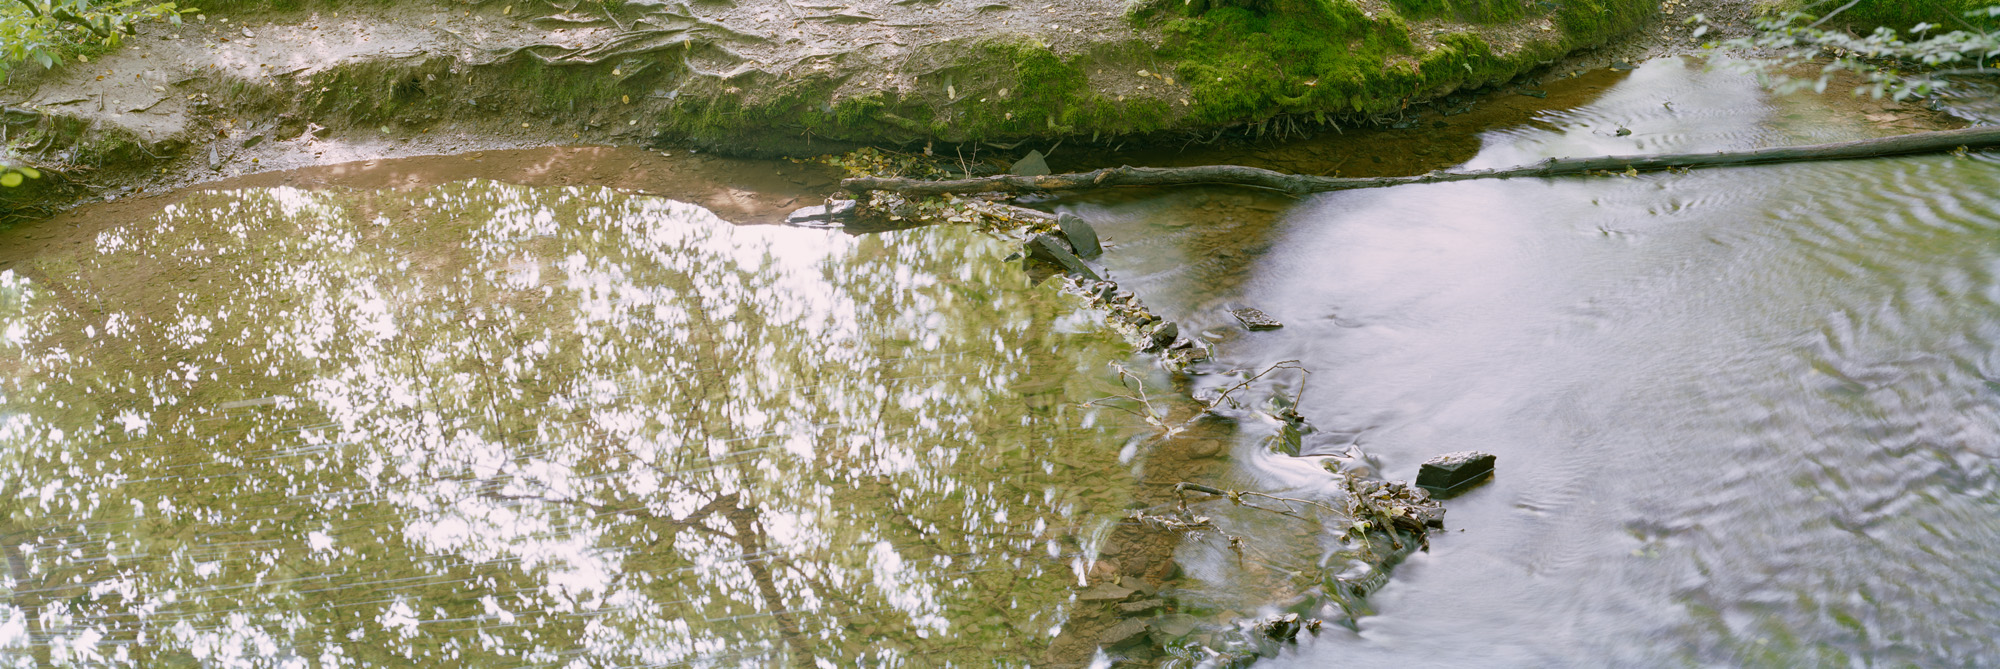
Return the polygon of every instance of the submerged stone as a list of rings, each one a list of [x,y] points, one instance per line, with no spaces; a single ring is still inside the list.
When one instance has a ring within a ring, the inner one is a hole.
[[[1256,308],[1244,307],[1229,311],[1247,329],[1255,331],[1277,329],[1282,328],[1283,324]]]
[[[1010,169],[1010,174],[1022,176],[1035,176],[1048,175],[1052,173],[1042,153],[1037,150],[1031,150],[1026,156],[1014,163]]]
[[[1099,638],[1100,644],[1109,649],[1121,649],[1145,643],[1149,640],[1150,625],[1146,621],[1137,619],[1126,619],[1104,631]]]
[[[1083,601],[1121,601],[1128,598],[1137,591],[1132,588],[1106,583],[1101,583],[1079,593],[1078,598]]]
[[[1115,607],[1121,614],[1135,614],[1144,613],[1163,608],[1167,605],[1164,600],[1155,598],[1120,604]]]
[[[1093,227],[1080,217],[1065,212],[1058,217],[1058,224],[1063,235],[1069,240],[1075,253],[1080,257],[1088,259],[1101,255],[1103,251],[1099,237]]]
[[[1421,465],[1417,482],[1418,486],[1441,498],[1453,495],[1484,481],[1493,473],[1497,457],[1491,454],[1474,451],[1464,451],[1435,456]]]

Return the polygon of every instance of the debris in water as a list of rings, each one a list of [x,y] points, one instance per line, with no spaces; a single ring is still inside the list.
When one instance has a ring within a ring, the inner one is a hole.
[[[1416,485],[1441,498],[1449,497],[1488,479],[1494,472],[1497,456],[1477,451],[1463,451],[1436,456],[1425,462],[1420,469]]]
[[[1632,131],[1630,129],[1623,127],[1619,127],[1615,132],[1615,136],[1623,137],[1624,136],[1628,136],[1632,134]]]
[[[1283,327],[1282,323],[1272,318],[1264,312],[1258,309],[1249,307],[1242,307],[1230,311],[1246,329],[1254,331],[1279,329]]]

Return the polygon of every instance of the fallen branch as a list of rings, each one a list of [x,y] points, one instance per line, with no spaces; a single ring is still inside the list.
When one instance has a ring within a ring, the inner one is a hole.
[[[1120,186],[1238,185],[1295,194],[1479,179],[1562,176],[1599,172],[1649,171],[1662,169],[1731,166],[1880,157],[2000,147],[2000,127],[1976,127],[1816,145],[1705,153],[1548,159],[1536,164],[1494,169],[1437,171],[1415,176],[1348,178],[1288,174],[1252,167],[1224,165],[1172,168],[1118,167],[1079,173],[1036,176],[1006,175],[950,180],[867,177],[850,178],[843,181],[840,189],[857,194],[877,189],[912,196],[984,193],[1036,193]]]

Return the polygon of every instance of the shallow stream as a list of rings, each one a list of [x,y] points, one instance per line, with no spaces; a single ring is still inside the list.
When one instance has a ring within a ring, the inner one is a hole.
[[[1978,665],[2000,661],[2000,227],[2000,161],[1976,154],[1583,178],[1444,183],[1289,199],[1223,189],[1107,193],[1042,202],[1098,223],[1111,275],[1219,355],[1180,379],[1156,370],[1086,301],[1003,260],[1015,247],[962,226],[865,234],[727,223],[717,212],[759,221],[799,196],[797,174],[678,200],[621,188],[614,174],[561,182],[371,179],[309,189],[282,179],[107,210],[123,217],[11,232],[0,256],[0,531],[8,586],[0,597],[0,661],[16,666],[1104,666],[1246,616],[1292,612],[1333,622],[1265,661],[1269,666]],[[1730,149],[1835,140],[1896,131],[1817,98],[1770,99],[1748,80],[1669,59],[1626,73],[1590,74],[1412,135],[1407,153],[1377,134],[1336,156],[1332,138],[1271,159],[1307,171],[1514,165],[1550,156]],[[1366,601],[1331,601],[1321,587],[1338,565],[1330,524],[1204,501],[1217,531],[1182,535],[1143,531],[1127,513],[1173,508],[1177,481],[1330,500],[1319,458],[1358,446],[1370,459],[1344,465],[1407,480],[1430,455],[1473,448],[1500,455],[1497,479],[1449,503],[1448,527]],[[1257,392],[1302,393],[1306,459],[1266,451],[1273,426],[1248,409],[1193,423],[1171,440],[1130,411],[1150,402],[1180,426],[1188,391],[1209,392],[1288,359],[1313,373],[1272,377]],[[1227,312],[1259,307],[1287,326],[1248,333]],[[609,155],[554,154],[601,167]]]
[[[1978,666],[2000,661],[2000,300],[2000,160],[1947,155],[1611,177],[1467,182],[1329,194],[1291,201],[1228,191],[1067,199],[1058,206],[1104,222],[1113,270],[1164,314],[1215,338],[1224,364],[1252,367],[1295,358],[1315,372],[1300,411],[1321,429],[1305,452],[1332,452],[1356,443],[1392,478],[1410,478],[1428,456],[1471,448],[1499,455],[1496,481],[1448,503],[1452,530],[1401,567],[1354,630],[1334,630],[1283,654],[1271,666]],[[1638,69],[1581,107],[1543,112],[1531,123],[1485,133],[1470,167],[1501,167],[1553,156],[1736,149],[1857,138],[1865,128],[1827,112],[1814,98],[1771,100],[1745,79],[1661,60]],[[1224,309],[1254,305],[1287,324],[1281,331],[1243,332]]]

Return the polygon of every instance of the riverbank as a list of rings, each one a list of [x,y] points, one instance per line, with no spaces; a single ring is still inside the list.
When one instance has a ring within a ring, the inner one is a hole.
[[[1136,7],[1114,12],[1089,3],[862,3],[835,7],[784,2],[666,8],[632,2],[566,11],[494,2],[471,5],[330,6],[314,11],[195,16],[181,26],[147,25],[115,52],[45,70],[30,63],[14,70],[4,91],[6,136],[19,154],[52,176],[10,195],[8,219],[44,217],[82,198],[153,192],[242,175],[364,160],[566,144],[640,146],[752,156],[817,155],[867,145],[962,152],[1028,145],[1166,145],[1228,129],[1314,131],[1393,122],[1416,104],[1505,82],[1632,30],[1653,13],[1651,0],[1545,3],[1503,11],[1368,0],[1334,5],[1279,3],[1262,7]]]

